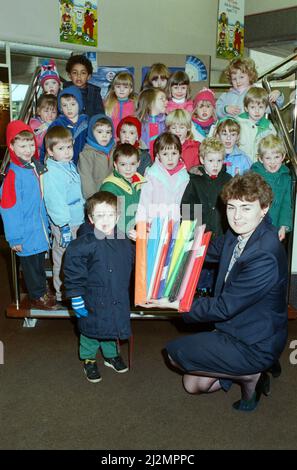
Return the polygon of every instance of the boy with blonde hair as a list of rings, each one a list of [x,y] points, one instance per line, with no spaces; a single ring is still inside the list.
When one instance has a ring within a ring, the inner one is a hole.
[[[228,226],[225,208],[220,196],[222,190],[225,184],[232,178],[226,171],[226,166],[223,165],[225,153],[225,148],[221,141],[213,137],[208,137],[200,144],[200,156],[201,166],[199,168],[201,174],[190,174],[190,180],[187,186],[181,201],[182,213],[184,221],[189,216],[192,221],[195,217],[195,206],[202,205],[202,224],[206,224],[206,230],[212,232],[212,237],[214,238],[226,232]],[[216,274],[216,267],[209,263],[207,263],[202,270],[198,286],[198,292],[204,295],[212,292],[214,285]]]
[[[258,148],[258,159],[260,160],[252,165],[251,170],[261,175],[265,181],[269,184],[273,192],[273,200],[268,211],[272,221],[272,224],[278,228],[278,235],[281,242],[292,228],[292,179],[289,168],[285,165],[284,161],[286,152],[282,141],[278,136],[270,135],[260,140]]]
[[[225,148],[222,142],[214,137],[208,137],[200,144],[200,157],[201,165],[199,168],[202,174],[190,174],[190,180],[183,195],[181,205],[189,204],[190,208],[190,218],[194,219],[194,206],[197,204],[202,204],[202,223],[206,223],[206,230],[212,231],[213,236],[221,235],[227,227],[227,222],[225,214],[224,206],[220,198],[220,194],[226,182],[230,180],[231,176],[226,172],[226,168],[223,164],[225,152]]]
[[[224,204],[221,199],[220,194],[225,184],[232,178],[226,171],[226,166],[223,164],[225,152],[225,147],[221,141],[213,137],[208,137],[200,144],[200,156],[201,166],[199,168],[201,174],[190,174],[190,180],[185,190],[181,203],[183,219],[185,219],[184,214],[189,214],[191,220],[195,219],[195,206],[202,205],[202,224],[206,224],[206,231],[211,231],[214,238],[226,232],[228,226]],[[198,292],[205,294],[205,292],[211,292],[214,286],[216,274],[216,267],[209,264],[204,266],[199,281]]]
[[[167,131],[172,133],[178,136],[181,142],[182,146],[182,157],[188,172],[193,167],[200,165],[199,156],[199,150],[200,142],[193,140],[193,137],[191,129],[192,127],[192,121],[191,114],[187,111],[183,109],[176,109],[168,114],[165,121],[166,125]]]
[[[253,162],[257,161],[257,148],[260,140],[264,137],[270,134],[276,135],[277,133],[271,121],[264,116],[269,102],[268,93],[263,88],[255,87],[251,87],[246,94],[244,98],[244,104],[245,112],[241,114],[237,117],[237,120],[240,125],[241,129],[240,149],[246,153],[250,157]]]

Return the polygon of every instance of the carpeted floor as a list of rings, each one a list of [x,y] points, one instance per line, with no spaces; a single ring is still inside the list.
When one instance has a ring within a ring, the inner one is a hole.
[[[0,339],[4,345],[4,364],[0,366],[0,449],[297,449],[297,408],[296,404],[297,366],[289,363],[290,341],[297,339],[297,321],[289,323],[289,341],[281,360],[283,371],[281,377],[272,381],[272,392],[270,397],[263,397],[257,410],[253,413],[243,414],[232,410],[231,403],[240,397],[240,389],[234,385],[229,393],[220,392],[210,395],[192,396],[183,391],[181,384],[181,376],[166,368],[161,351],[167,341],[181,334],[188,334],[180,324],[162,320],[133,320],[135,343],[132,370],[125,374],[117,374],[112,370],[103,366],[102,358],[98,358],[104,380],[98,384],[91,384],[85,379],[77,351],[77,340],[74,324],[68,320],[39,320],[35,328],[23,328],[22,321],[5,318],[5,309],[10,300],[10,291],[7,270],[9,252],[2,248],[0,260],[1,283],[0,288],[1,307],[0,326]],[[123,358],[127,358],[127,344],[122,347]]]

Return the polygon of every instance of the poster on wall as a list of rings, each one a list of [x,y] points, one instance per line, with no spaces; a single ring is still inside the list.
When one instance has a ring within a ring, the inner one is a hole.
[[[186,57],[186,62],[185,71],[188,75],[190,79],[191,82],[195,82],[206,81],[208,80],[208,72],[206,66],[202,60],[198,57],[190,55],[189,55],[187,56]]]
[[[7,65],[0,65],[0,157],[1,159],[4,155],[6,147],[6,128],[10,120],[10,101],[9,78],[9,73]]]
[[[243,56],[244,44],[244,0],[219,0],[217,31],[216,52],[216,58],[231,59]]]
[[[97,47],[98,41],[98,21],[97,0],[59,0],[60,22],[59,28],[60,32],[60,42]]]

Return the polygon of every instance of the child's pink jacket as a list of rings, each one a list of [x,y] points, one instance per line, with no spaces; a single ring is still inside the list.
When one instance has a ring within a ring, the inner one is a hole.
[[[42,121],[39,117],[35,117],[30,119],[29,124],[30,128],[33,130],[36,140],[39,151],[42,146],[44,137],[51,123],[49,123]]]
[[[124,101],[120,101],[118,100],[113,108],[112,114],[111,117],[113,123],[114,129],[115,130],[116,130],[119,123],[124,117],[129,116],[134,116],[135,114],[135,105],[134,101],[129,99],[130,100]]]

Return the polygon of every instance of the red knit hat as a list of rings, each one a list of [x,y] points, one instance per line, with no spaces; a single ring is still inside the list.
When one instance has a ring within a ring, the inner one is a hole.
[[[197,104],[201,101],[209,101],[212,105],[214,108],[216,104],[216,99],[214,94],[213,91],[207,88],[204,88],[198,92],[193,101],[194,110],[196,108]]]
[[[120,121],[117,127],[116,132],[117,137],[120,138],[120,133],[121,129],[124,124],[130,124],[136,127],[138,136],[138,140],[140,140],[141,136],[141,123],[139,119],[134,116],[126,116]]]

